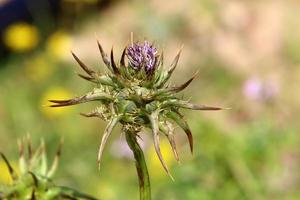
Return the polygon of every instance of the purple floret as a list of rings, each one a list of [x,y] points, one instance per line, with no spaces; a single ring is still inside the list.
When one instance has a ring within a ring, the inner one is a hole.
[[[132,67],[137,70],[145,69],[146,72],[152,72],[155,70],[157,61],[157,49],[151,45],[150,44],[148,41],[144,41],[144,43],[143,44],[135,43],[127,48],[127,50],[126,54],[129,60],[129,65]]]

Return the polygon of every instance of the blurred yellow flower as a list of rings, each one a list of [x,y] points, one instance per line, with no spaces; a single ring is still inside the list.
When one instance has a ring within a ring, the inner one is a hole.
[[[72,97],[72,95],[70,92],[63,88],[59,87],[53,87],[46,91],[41,100],[41,111],[46,117],[51,118],[55,118],[63,115],[68,113],[69,112],[71,108],[69,107],[64,107],[54,108],[48,106],[51,104],[48,100],[55,99],[55,100],[64,99],[68,99]]]
[[[152,178],[153,177],[162,177],[167,176],[159,159],[155,151],[154,147],[151,147],[148,152],[149,164],[149,170]],[[163,158],[168,167],[169,167],[176,161],[173,155],[173,153],[169,143],[166,139],[162,139],[160,143],[160,147]]]
[[[33,58],[26,61],[25,66],[25,73],[28,78],[33,81],[40,82],[46,79],[51,75],[53,71],[53,67],[51,66],[50,66],[45,57],[41,56],[37,56]]]
[[[52,56],[53,56],[60,59],[64,59],[68,57],[69,56],[72,42],[71,37],[67,32],[61,31],[57,31],[51,35],[48,39],[46,45],[47,52]]]
[[[28,51],[33,49],[38,45],[39,39],[39,33],[36,27],[26,23],[16,23],[6,27],[8,28],[4,31],[3,38],[4,44],[13,51],[18,52],[23,52]]]
[[[8,170],[7,166],[4,161],[0,159],[0,184],[11,184],[12,182],[12,180]],[[17,166],[14,162],[10,162],[10,163],[15,171],[18,173],[18,168],[15,166]]]

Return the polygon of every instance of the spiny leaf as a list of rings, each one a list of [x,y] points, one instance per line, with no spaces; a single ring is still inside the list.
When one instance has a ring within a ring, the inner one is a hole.
[[[86,66],[73,52],[71,52],[74,58],[80,66],[85,72],[91,76],[93,76],[95,73],[95,71]]]
[[[113,128],[115,127],[118,122],[120,118],[121,117],[115,117],[111,119],[108,124],[106,128],[102,137],[98,153],[98,155],[97,162],[98,160],[99,170],[100,168],[100,164],[103,151],[104,148],[108,138],[112,132]]]
[[[170,172],[162,156],[160,148],[159,139],[159,123],[158,118],[159,110],[158,110],[149,115],[149,118],[151,125],[153,136],[155,150],[158,157],[164,169],[170,177],[173,181],[174,179],[170,173]]]
[[[73,105],[87,102],[91,101],[100,100],[112,100],[112,98],[110,95],[103,92],[102,91],[94,90],[94,91],[82,96],[74,98],[75,99],[61,100],[49,100],[49,102],[55,103],[52,105],[49,106],[51,107],[56,107],[69,106]]]
[[[191,152],[193,153],[193,137],[189,127],[187,123],[183,118],[184,117],[182,117],[176,113],[171,111],[166,114],[168,118],[172,119],[174,121],[183,129],[186,134],[188,138],[189,143]]]
[[[188,102],[180,101],[178,105],[176,106],[183,108],[195,110],[222,110],[223,108],[218,107],[214,107],[210,106],[193,104]]]
[[[187,101],[185,101],[177,99],[171,99],[163,102],[160,106],[160,108],[163,108],[173,106],[180,108],[190,109],[195,110],[221,110],[224,108],[208,106],[204,105],[198,105],[190,103]]]

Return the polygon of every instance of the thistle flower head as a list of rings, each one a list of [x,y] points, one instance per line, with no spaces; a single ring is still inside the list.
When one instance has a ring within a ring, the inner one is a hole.
[[[163,66],[163,55],[158,55],[158,50],[145,40],[144,43],[133,43],[129,46],[124,48],[119,65],[115,64],[113,48],[110,53],[110,59],[107,55],[98,41],[98,45],[102,59],[108,69],[106,73],[97,72],[86,65],[72,52],[73,56],[82,69],[86,72],[87,75],[77,74],[82,78],[96,84],[94,88],[91,92],[73,99],[63,100],[49,100],[54,104],[50,107],[55,107],[68,106],[97,100],[98,104],[94,111],[82,115],[88,117],[98,117],[109,122],[104,132],[99,149],[98,158],[99,164],[104,147],[112,131],[116,124],[120,123],[124,132],[137,135],[143,128],[150,128],[152,131],[153,141],[156,152],[166,172],[170,175],[169,171],[160,152],[159,139],[162,135],[166,136],[170,143],[176,159],[178,160],[178,155],[174,138],[173,125],[176,124],[183,129],[187,136],[191,151],[193,151],[193,138],[188,125],[181,113],[181,109],[204,110],[220,110],[221,108],[202,105],[195,105],[184,99],[177,97],[177,94],[186,88],[192,81],[195,77],[197,73],[181,85],[177,86],[169,86],[166,84],[170,78],[176,67],[180,56],[181,50],[179,50],[169,68],[165,69]],[[126,65],[126,57],[128,61]]]
[[[129,61],[129,66],[135,69],[136,70],[144,70],[148,73],[152,73],[156,68],[158,57],[157,53],[158,53],[156,48],[147,41],[144,41],[144,43],[134,43],[127,47],[126,51],[126,55]]]
[[[70,188],[58,186],[54,184],[52,179],[54,175],[57,168],[61,151],[61,143],[59,146],[53,162],[49,168],[47,161],[47,156],[45,150],[45,146],[43,140],[42,140],[40,145],[35,151],[32,147],[31,141],[28,137],[26,141],[24,140],[19,141],[19,152],[20,156],[19,161],[19,169],[20,173],[18,175],[4,154],[0,152],[0,155],[4,161],[10,174],[11,178],[13,181],[11,185],[0,185],[0,199],[47,199],[51,200],[64,199],[77,199],[96,200],[96,199],[85,194],[80,193]]]

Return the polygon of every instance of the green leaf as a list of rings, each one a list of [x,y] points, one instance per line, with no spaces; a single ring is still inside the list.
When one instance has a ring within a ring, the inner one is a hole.
[[[85,95],[72,99],[64,100],[48,100],[53,103],[55,103],[49,106],[51,107],[58,107],[69,106],[83,103],[91,101],[98,101],[96,100],[112,101],[113,99],[113,97],[99,89],[94,89],[94,91],[90,92]]]

